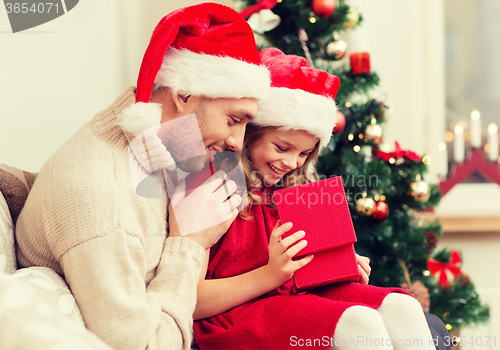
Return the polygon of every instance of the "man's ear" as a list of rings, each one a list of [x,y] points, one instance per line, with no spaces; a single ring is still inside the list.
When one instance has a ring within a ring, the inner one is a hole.
[[[189,101],[191,96],[189,95],[185,95],[178,93],[180,92],[176,92],[172,94],[172,98],[175,106],[178,113],[184,113],[186,109],[186,107]]]

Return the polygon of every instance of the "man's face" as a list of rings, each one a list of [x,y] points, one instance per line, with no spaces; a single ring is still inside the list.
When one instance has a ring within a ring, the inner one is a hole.
[[[185,159],[177,162],[180,168],[188,172],[199,172],[205,165],[209,159],[213,161],[213,157],[216,153],[230,150],[235,151],[239,151],[242,149],[245,130],[247,123],[255,116],[257,109],[257,100],[248,98],[237,99],[227,98],[219,98],[211,100],[204,98],[200,98],[198,103],[192,106],[188,112],[195,113],[201,133],[203,144],[206,154],[196,157],[190,157],[186,160],[186,152],[191,151],[194,146],[193,142],[179,142],[176,152],[171,152],[175,160]]]

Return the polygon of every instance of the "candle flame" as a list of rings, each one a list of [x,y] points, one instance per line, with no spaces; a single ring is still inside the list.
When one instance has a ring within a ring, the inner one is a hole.
[[[455,128],[455,134],[462,134],[464,130],[464,129],[461,125],[457,125]]]
[[[439,144],[438,147],[440,151],[442,151],[446,150],[446,144],[443,142]]]
[[[475,120],[479,120],[480,118],[480,112],[476,110],[475,110],[471,112],[471,119]]]

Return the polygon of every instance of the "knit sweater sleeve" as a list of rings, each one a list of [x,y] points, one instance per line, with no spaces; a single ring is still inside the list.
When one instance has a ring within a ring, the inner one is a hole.
[[[196,302],[196,288],[204,255],[203,248],[187,238],[167,238],[155,277],[146,287],[142,273],[146,259],[142,245],[139,239],[118,228],[106,235],[86,241],[72,248],[61,257],[61,264],[68,283],[85,320],[86,327],[95,333],[115,349],[190,349],[192,338],[192,316]]]

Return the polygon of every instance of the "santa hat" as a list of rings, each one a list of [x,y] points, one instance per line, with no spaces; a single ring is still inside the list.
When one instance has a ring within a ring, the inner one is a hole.
[[[159,124],[161,117],[161,106],[149,102],[155,84],[168,87],[173,91],[188,95],[197,95],[212,98],[253,98],[260,99],[266,97],[270,83],[268,70],[261,64],[253,33],[247,22],[234,10],[226,6],[214,3],[203,3],[173,11],[162,19],[154,30],[148,47],[144,55],[137,82],[136,103],[123,111],[118,118],[118,123],[124,130],[137,135]]]
[[[277,48],[267,48],[260,53],[262,63],[267,66],[271,74],[271,87],[267,99],[259,100],[257,114],[252,123],[261,126],[277,126],[281,130],[304,130],[320,139],[320,147],[325,147],[328,143],[335,125],[335,117],[337,109],[334,100],[340,85],[340,81],[338,77],[316,68],[310,68],[306,59],[295,55],[286,55]]]

